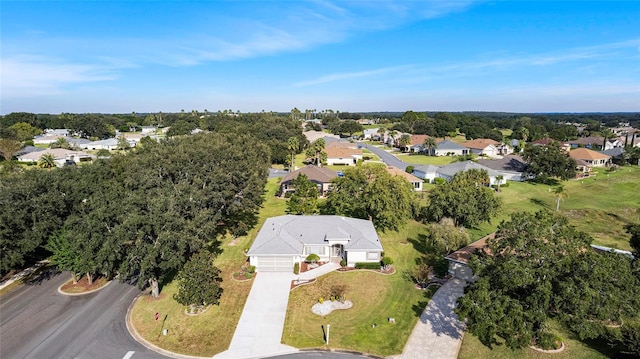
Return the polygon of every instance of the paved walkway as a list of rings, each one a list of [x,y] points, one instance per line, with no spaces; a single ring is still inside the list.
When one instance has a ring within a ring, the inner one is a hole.
[[[414,329],[401,355],[394,357],[398,359],[457,359],[464,332],[464,323],[458,320],[453,310],[457,298],[463,295],[463,290],[466,283],[458,279],[451,279],[446,283],[435,293]]]
[[[301,273],[297,278],[301,280],[308,280],[319,277],[340,268],[340,266],[338,263],[330,262],[325,264],[311,270]]]
[[[259,358],[297,352],[296,348],[281,344],[281,340],[289,297],[291,280],[295,279],[293,273],[269,272],[260,272],[256,276],[228,350],[214,356],[215,359],[228,359]]]

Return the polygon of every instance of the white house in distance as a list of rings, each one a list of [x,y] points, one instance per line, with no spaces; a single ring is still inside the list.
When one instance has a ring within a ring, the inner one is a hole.
[[[440,167],[439,166],[431,165],[427,165],[415,166],[413,171],[413,175],[431,183],[437,176],[437,172]]]
[[[81,145],[82,148],[89,150],[99,150],[103,149],[108,150],[114,150],[118,148],[118,140],[114,138],[110,138],[108,139],[100,140],[87,143]]]
[[[446,140],[439,142],[434,150],[434,156],[447,156],[466,155],[471,153],[470,149],[454,142],[449,140]]]
[[[327,161],[326,161],[328,165],[341,165],[352,166],[356,165],[357,161],[363,158],[363,152],[361,149],[353,148],[349,148],[334,146],[328,146],[325,148],[325,152],[327,155]]]
[[[412,174],[410,174],[396,167],[391,166],[387,166],[386,171],[393,176],[399,176],[405,178],[412,186],[415,191],[422,191],[422,187],[423,181],[422,179]]]
[[[491,139],[485,139],[479,138],[463,143],[463,145],[471,150],[471,153],[478,155],[483,155],[491,157],[499,156],[500,152],[497,146],[501,143]]]
[[[340,261],[345,258],[348,266],[354,266],[359,262],[380,262],[383,248],[378,235],[371,221],[360,219],[329,215],[298,216],[293,214],[267,218],[247,253],[251,265],[255,266],[257,272],[292,272],[295,263],[301,263],[309,254],[315,254],[319,256],[321,261]]]
[[[47,149],[40,151],[31,152],[22,154],[16,157],[19,162],[32,163],[37,163],[43,155],[48,153],[52,155],[57,166],[60,167],[64,165],[67,160],[73,161],[77,163],[93,160],[93,156],[87,153],[80,151],[75,151],[59,148],[55,149]]]
[[[451,164],[441,167],[437,171],[437,176],[445,179],[449,181],[454,177],[456,173],[461,172],[467,171],[472,169],[483,170],[487,171],[490,181],[489,185],[493,186],[500,182],[501,185],[506,183],[506,179],[504,175],[499,172],[485,166],[479,164],[472,161],[465,161],[463,162],[455,162]],[[498,181],[497,177],[502,176],[502,180]]]

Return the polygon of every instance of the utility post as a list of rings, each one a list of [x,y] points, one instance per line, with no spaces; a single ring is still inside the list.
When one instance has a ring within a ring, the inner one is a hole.
[[[329,346],[329,338],[330,328],[330,324],[327,324],[326,342],[326,345]]]

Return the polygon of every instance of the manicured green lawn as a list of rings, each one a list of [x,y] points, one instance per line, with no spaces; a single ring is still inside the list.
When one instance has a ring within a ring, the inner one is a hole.
[[[566,349],[559,353],[548,354],[535,351],[529,348],[514,350],[508,348],[504,346],[495,346],[491,349],[482,344],[476,337],[465,331],[463,342],[458,357],[460,359],[517,359],[521,358],[530,359],[568,359],[572,358],[589,359],[598,359],[610,357],[606,346],[602,346],[598,348],[606,353],[603,353],[593,348],[578,340],[570,333],[562,329],[557,325],[553,325],[554,331],[562,337],[565,343]]]
[[[329,348],[353,350],[383,356],[401,353],[417,321],[433,292],[416,290],[413,284],[406,277],[406,272],[414,265],[419,253],[410,242],[424,232],[424,227],[416,222],[412,222],[403,229],[396,232],[382,233],[381,238],[386,255],[393,257],[396,273],[392,275],[384,275],[368,271],[335,272],[320,278],[315,283],[294,289],[290,296],[283,336],[283,343],[300,348],[325,348],[322,327],[331,324]],[[335,311],[324,317],[313,314],[310,309],[321,297],[326,298],[324,288],[329,287],[334,283],[347,285],[346,298],[352,301],[354,305],[351,309]],[[396,324],[389,324],[388,317],[395,318]]]
[[[594,243],[618,249],[629,250],[628,236],[623,229],[624,225],[633,221],[638,221],[638,209],[640,205],[640,168],[627,166],[609,174],[603,169],[596,177],[583,180],[570,180],[562,183],[569,195],[560,205],[560,212],[569,218],[570,223],[594,237]],[[509,214],[520,211],[536,211],[543,208],[555,210],[556,199],[553,190],[555,186],[525,182],[509,182],[509,187],[501,187],[501,192],[496,194],[503,199],[503,208],[500,214],[490,224],[484,223],[475,228],[469,228],[473,238],[479,238],[495,230],[500,222],[509,218]]]
[[[286,200],[274,197],[278,187],[276,179],[270,179],[267,184],[265,196],[266,200],[260,213],[258,224],[245,237],[240,237],[234,241],[230,237],[223,240],[221,245],[223,252],[215,259],[215,265],[222,270],[223,281],[222,286],[224,291],[219,306],[212,306],[204,313],[197,316],[189,316],[184,314],[184,307],[173,300],[173,294],[177,292],[176,282],[172,282],[162,288],[160,298],[154,299],[147,294],[143,295],[135,304],[132,314],[132,318],[136,328],[145,339],[164,349],[179,353],[200,356],[211,356],[227,349],[230,343],[241,314],[253,281],[239,282],[232,279],[233,272],[238,271],[246,259],[244,249],[249,247],[266,218],[283,214],[286,208]],[[169,335],[165,336],[161,335],[162,323],[165,315],[164,328],[169,329]],[[155,321],[155,312],[160,312],[160,321]]]

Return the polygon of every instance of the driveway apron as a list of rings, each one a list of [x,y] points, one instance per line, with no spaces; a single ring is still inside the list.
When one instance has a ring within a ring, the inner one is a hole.
[[[281,344],[281,340],[288,302],[291,282],[293,278],[293,273],[269,272],[260,272],[256,276],[228,350],[213,357],[216,358],[232,358],[236,359],[265,357],[271,355],[297,352],[295,348]]]
[[[408,359],[453,359],[457,358],[464,332],[464,323],[458,320],[457,316],[453,311],[457,298],[463,295],[465,282],[459,279],[452,279],[443,285],[433,296],[414,329],[401,355],[395,358]]]

